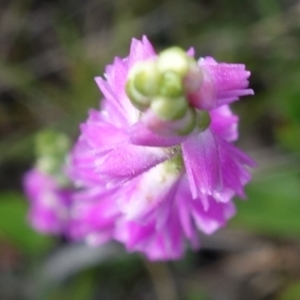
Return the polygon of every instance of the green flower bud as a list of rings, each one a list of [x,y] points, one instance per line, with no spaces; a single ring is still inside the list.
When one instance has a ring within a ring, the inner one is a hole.
[[[151,98],[141,94],[135,87],[134,84],[133,79],[129,79],[126,84],[126,93],[129,98],[130,99],[133,106],[134,106],[141,111],[142,111],[146,110],[149,106],[151,102]]]
[[[209,126],[211,122],[211,118],[209,112],[201,110],[197,110],[197,127],[202,131],[206,130]]]
[[[46,174],[53,174],[60,170],[61,166],[64,163],[61,160],[53,156],[42,156],[37,159],[36,165],[39,170]]]
[[[67,153],[70,147],[70,142],[67,136],[61,133],[50,130],[44,130],[37,135],[35,140],[36,144],[36,154],[37,158],[36,165],[37,169],[44,173],[52,176],[61,184],[65,185],[69,182],[65,175],[63,171],[63,166],[65,165]]]
[[[158,57],[157,63],[159,71],[162,73],[169,71],[172,71],[176,73],[181,77],[185,76],[188,71],[189,67],[189,63],[187,55],[181,48],[176,47],[172,47],[172,48],[167,49],[160,53]]]
[[[65,156],[70,147],[70,142],[68,138],[63,134],[52,130],[44,130],[37,134],[35,142],[36,153],[37,157],[46,156],[60,157]]]
[[[138,63],[130,70],[129,76],[129,80],[131,80],[132,78],[134,88],[136,88],[142,95],[149,96],[153,96],[157,95],[159,86],[160,84],[160,79],[161,75],[158,70],[156,62],[151,60],[152,61],[146,61]]]
[[[173,71],[166,71],[162,76],[161,84],[159,88],[159,93],[160,95],[173,98],[183,96],[183,86],[181,77],[176,73]]]
[[[165,120],[176,120],[182,118],[185,114],[188,108],[188,104],[186,99],[184,97],[174,98],[169,98],[161,96],[160,96],[153,98],[153,100],[151,103],[151,110],[158,116],[162,119]]]
[[[182,121],[183,124],[181,128],[176,131],[178,135],[187,135],[192,132],[195,128],[197,124],[197,116],[196,111],[192,108],[189,107]]]

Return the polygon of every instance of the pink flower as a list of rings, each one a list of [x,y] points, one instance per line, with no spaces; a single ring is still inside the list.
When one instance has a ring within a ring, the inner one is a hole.
[[[200,59],[197,63],[193,58],[193,49],[186,54],[176,48],[157,55],[145,36],[141,41],[133,39],[129,55],[126,59],[115,58],[114,63],[106,68],[105,79],[97,77],[96,81],[105,98],[101,102],[101,111],[92,110],[87,121],[81,125],[81,135],[70,156],[69,176],[73,179],[79,190],[73,201],[71,212],[72,217],[70,235],[76,239],[84,239],[93,244],[102,243],[112,238],[123,242],[129,251],[141,251],[151,260],[178,259],[184,254],[186,240],[195,248],[199,246],[198,231],[210,234],[225,224],[235,211],[232,199],[235,195],[245,197],[244,186],[251,178],[248,168],[255,165],[251,159],[231,143],[238,138],[237,126],[238,118],[232,114],[227,104],[244,95],[253,94],[252,89],[247,89],[250,72],[246,71],[244,65],[220,64],[211,58]]]
[[[199,66],[202,68],[204,76],[202,85],[194,92],[189,94],[189,98],[192,105],[200,109],[206,109],[210,110],[225,104],[228,104],[239,99],[240,96],[249,95],[254,95],[253,90],[247,88],[249,83],[247,79],[250,75],[250,72],[245,70],[245,65],[241,64],[236,64],[218,63],[211,57],[204,58],[201,58],[198,62]]]
[[[31,224],[37,231],[50,234],[63,234],[66,230],[69,217],[68,211],[71,199],[71,190],[61,188],[54,178],[36,169],[32,169],[25,174],[23,183],[26,195],[30,202],[30,209],[28,217]]]

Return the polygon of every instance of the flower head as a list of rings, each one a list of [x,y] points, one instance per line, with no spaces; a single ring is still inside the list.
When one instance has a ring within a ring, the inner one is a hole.
[[[104,78],[97,77],[96,81],[104,96],[100,110],[91,110],[87,122],[81,124],[81,134],[70,156],[69,175],[80,189],[72,206],[71,236],[77,239],[86,239],[89,243],[97,244],[112,238],[123,242],[129,251],[140,251],[152,260],[176,259],[183,256],[186,240],[195,248],[199,246],[198,231],[210,234],[225,224],[235,211],[232,199],[235,195],[244,197],[244,186],[251,178],[248,168],[254,166],[254,161],[231,143],[238,138],[237,126],[238,118],[231,111],[228,104],[244,95],[254,94],[251,89],[247,89],[250,72],[245,70],[245,65],[220,63],[209,57],[195,61],[193,48],[187,52],[175,47],[168,49],[157,55],[147,38],[143,37],[141,41],[133,39],[129,56],[123,59],[115,58],[114,63],[106,67]]]
[[[65,158],[66,152],[69,148],[69,140],[63,135],[49,130],[39,133],[36,139],[36,152],[38,159],[35,167],[28,171],[23,178],[23,184],[26,195],[30,203],[30,208],[28,216],[29,221],[36,230],[44,233],[53,234],[63,234],[67,232],[69,217],[69,209],[71,202],[73,192],[70,186],[69,181],[64,173],[62,168]]]
[[[71,199],[71,191],[66,188],[62,188],[54,179],[54,178],[44,173],[37,169],[32,169],[25,174],[23,183],[26,195],[30,201],[30,209],[28,217],[31,224],[37,231],[50,234],[61,234],[65,232],[68,221],[68,211]]]

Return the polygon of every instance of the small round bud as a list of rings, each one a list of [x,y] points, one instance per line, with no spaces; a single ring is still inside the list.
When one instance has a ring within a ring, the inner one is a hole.
[[[197,110],[197,128],[198,128],[202,131],[206,130],[209,126],[211,122],[211,118],[209,112],[202,110]]]
[[[162,73],[169,71],[172,71],[176,73],[181,77],[185,76],[187,72],[189,67],[189,63],[187,55],[183,50],[177,47],[174,47],[167,49],[160,53],[158,57],[157,63],[159,71]]]
[[[43,157],[39,157],[36,162],[36,167],[41,171],[46,174],[52,174],[58,171],[60,168],[63,162],[56,157],[52,156],[41,156]]]
[[[157,65],[155,61],[146,61],[138,63],[130,70],[129,76],[129,80],[132,80],[133,82],[134,87],[142,94],[146,96],[152,96],[157,95],[160,82],[160,78],[161,76],[157,68]]]
[[[126,93],[130,100],[133,106],[134,106],[141,111],[143,111],[148,108],[151,102],[151,98],[141,94],[135,87],[132,79],[129,79],[126,84]]]
[[[169,98],[161,96],[160,96],[153,98],[153,100],[151,103],[151,110],[158,116],[162,119],[165,120],[176,120],[182,118],[185,114],[187,110],[188,106],[187,101],[184,97],[174,98]]]
[[[35,147],[37,157],[46,156],[60,157],[65,155],[69,149],[70,147],[70,142],[68,138],[64,134],[48,129],[50,130],[44,130],[38,133],[35,140]]]
[[[37,160],[36,163],[36,168],[45,174],[51,175],[59,184],[68,182],[67,178],[63,171],[63,167],[66,162],[66,157],[70,147],[70,142],[67,136],[59,132],[51,130],[44,130],[39,133],[36,137],[35,143]]]
[[[159,94],[163,96],[174,98],[175,97],[183,96],[183,89],[182,80],[180,76],[176,73],[173,71],[166,71],[162,76],[161,83],[159,89]]]
[[[191,133],[195,128],[197,123],[197,117],[196,113],[194,109],[189,107],[185,115],[182,123],[184,123],[184,125],[179,129],[175,132],[179,135],[187,135]]]

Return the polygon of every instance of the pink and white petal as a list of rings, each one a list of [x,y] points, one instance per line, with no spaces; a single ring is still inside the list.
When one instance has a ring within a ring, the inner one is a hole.
[[[190,47],[187,51],[187,55],[191,57],[194,57],[195,55],[195,51],[194,47]]]
[[[155,147],[168,147],[177,145],[181,143],[188,138],[186,137],[188,136],[178,135],[159,135],[150,130],[149,129],[141,120],[130,127],[128,133],[131,143],[137,145]]]
[[[81,135],[69,156],[68,161],[65,172],[68,174],[69,178],[73,180],[74,184],[78,187],[79,186],[90,186],[97,185],[101,182],[99,176],[95,171],[95,161],[94,152],[89,145],[83,135]]]
[[[115,127],[110,124],[100,122],[96,124],[88,123],[84,123],[80,126],[82,137],[83,135],[90,148],[95,150],[99,153],[104,152],[111,149],[115,145],[123,143],[128,140],[127,135],[122,128]]]
[[[161,148],[151,147],[146,147],[133,145],[125,143],[117,146],[106,154],[97,156],[97,154],[95,158],[95,169],[97,173],[102,175],[115,177],[116,179],[119,178],[131,179],[137,176],[153,167],[162,162],[172,157],[172,153]]]
[[[28,216],[28,219],[31,224],[36,230],[44,233],[59,234],[63,234],[66,228],[68,217],[68,209],[71,200],[72,194],[70,190],[60,188],[53,178],[43,173],[36,169],[33,169],[25,174],[23,181],[24,189],[30,203],[30,208]]]
[[[235,208],[232,202],[224,203],[217,203],[214,199],[210,197],[209,202],[209,206],[208,210],[205,209],[200,199],[195,199],[192,203],[193,208],[192,213],[194,220],[199,230],[203,231],[206,234],[211,234],[220,228],[226,225],[228,219],[232,217],[235,213]]]
[[[178,216],[181,223],[182,228],[185,235],[188,239],[192,239],[194,234],[195,234],[195,229],[192,222],[191,215],[191,202],[193,201],[191,193],[189,186],[189,183],[187,179],[187,176],[183,176],[181,180],[179,185],[177,194],[175,199],[178,211]]]
[[[167,204],[173,200],[177,189],[177,185],[181,175],[179,172],[174,173],[168,172],[164,164],[160,164],[151,169],[146,173],[142,175],[135,180],[128,183],[128,188],[131,184],[131,191],[120,196],[118,201],[119,207],[122,212],[128,220],[135,220],[143,223],[147,219],[147,215],[156,209],[156,211],[165,207],[163,204]],[[158,224],[164,220],[157,219]],[[162,214],[164,213],[167,215],[169,211],[163,211]]]
[[[218,191],[222,190],[223,186],[220,170],[219,151],[217,141],[209,128],[195,137],[191,137],[182,144],[183,157],[188,178],[190,185],[193,198],[197,198],[202,194],[212,195],[214,191]]]
[[[70,221],[69,232],[69,236],[74,240],[86,239],[89,243],[94,245],[103,243],[112,238],[114,233],[115,223],[119,215],[119,211],[112,198],[115,191],[108,191],[100,187],[101,188],[96,187],[77,192],[74,197],[74,201],[71,213],[72,217]]]
[[[188,97],[189,102],[192,106],[201,110],[211,110],[216,108],[217,106],[217,90],[212,77],[206,72],[201,72],[203,73],[203,77],[202,82],[199,88],[194,92],[189,94]]]
[[[253,166],[254,161],[249,157],[241,151],[231,144],[221,139],[218,139],[219,146],[220,160],[222,167],[222,175],[224,183],[224,188],[232,190],[241,197],[245,197],[244,190],[244,185],[250,180],[251,176],[250,172],[247,169],[247,167]]]
[[[130,52],[128,59],[128,65],[129,69],[133,67],[137,62],[144,61],[152,58],[156,56],[156,54],[154,49],[149,41],[146,36],[143,36],[142,41],[133,38],[131,43]]]
[[[247,87],[249,83],[248,79],[251,73],[245,70],[245,65],[241,64],[215,63],[212,64],[208,62],[205,57],[204,59],[199,61],[199,64],[202,69],[209,73],[212,78],[213,78],[218,90],[223,91],[241,90]]]
[[[117,241],[123,242],[126,246],[127,250],[134,251],[138,248],[142,248],[148,242],[149,236],[151,237],[154,231],[154,222],[146,225],[142,225],[136,222],[127,220],[121,217],[117,222],[115,230],[114,237]]]
[[[137,251],[141,252],[146,255],[148,259],[152,261],[162,260],[179,259],[183,254],[184,248],[183,237],[180,230],[180,227],[172,222],[172,229],[174,229],[171,233],[169,230],[170,226],[164,230],[158,231],[155,228],[154,222],[146,225],[142,225],[136,222],[132,221],[124,221],[119,224],[116,236],[115,236],[117,240],[121,241],[125,244],[128,251]],[[178,223],[177,220],[174,221]]]
[[[120,95],[124,96],[126,94],[124,88],[126,83],[128,71],[128,61],[125,59],[121,59],[123,58],[116,57],[114,60],[113,65],[109,65],[105,70],[105,74],[104,75],[107,81],[111,88],[119,97],[115,99],[116,101],[121,102],[121,100]]]
[[[217,135],[227,141],[233,141],[237,139],[238,137],[238,122],[239,118],[231,112],[231,111],[228,105],[223,105],[225,106],[221,106],[214,110],[210,111],[211,122],[210,127],[213,133]]]
[[[211,110],[223,105],[239,99],[239,97],[247,95],[253,95],[253,89],[247,89],[249,83],[248,79],[250,75],[250,72],[246,70],[244,64],[237,64],[217,63],[212,57],[207,57],[205,58],[201,58],[198,62],[199,67],[202,69],[203,75],[203,80],[201,85],[197,91],[189,95],[188,97],[191,104],[198,109]]]

